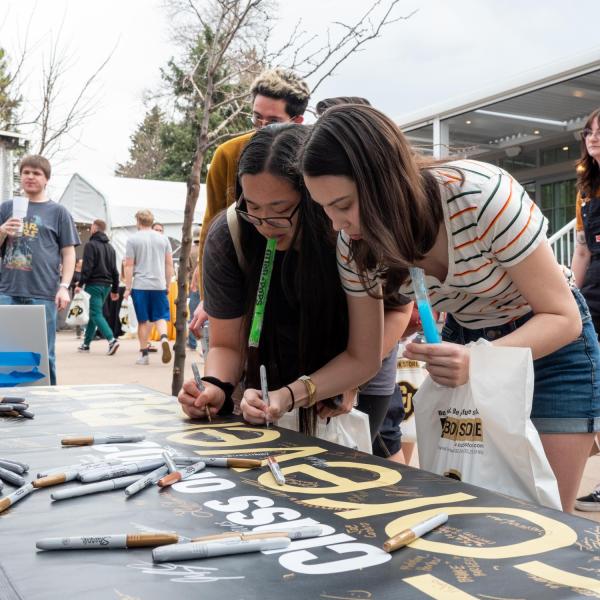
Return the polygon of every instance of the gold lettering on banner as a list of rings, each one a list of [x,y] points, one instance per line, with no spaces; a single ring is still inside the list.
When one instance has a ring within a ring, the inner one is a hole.
[[[325,498],[309,499],[301,501],[304,504],[325,508],[339,509],[343,512],[337,512],[336,515],[347,519],[354,519],[363,518],[396,512],[400,512],[437,504],[453,503],[466,501],[476,499],[476,497],[465,493],[450,494],[432,497],[424,497],[382,504],[369,504],[348,502]]]
[[[449,515],[490,514],[494,513],[511,515],[534,523],[544,530],[544,534],[540,537],[522,542],[508,545],[489,548],[461,546],[447,543],[430,541],[423,538],[418,539],[410,544],[412,548],[427,552],[432,552],[479,559],[501,559],[538,554],[548,552],[574,544],[577,539],[577,533],[567,525],[551,518],[522,509],[503,507],[467,507],[446,506],[410,514],[396,519],[388,524],[385,529],[387,536],[392,537],[406,529],[441,512],[445,512]]]
[[[446,582],[432,575],[420,575],[406,578],[405,577],[402,581],[414,587],[428,596],[437,600],[477,600],[476,597],[466,593]]]
[[[190,431],[192,430],[197,431],[201,431],[205,429],[210,429],[242,427],[244,423],[224,423],[220,424],[204,423],[195,423],[191,421],[183,421],[175,425],[169,426],[146,425],[144,427],[150,431],[158,433],[178,433],[183,431],[181,430]]]
[[[232,433],[243,429],[236,427],[219,429],[208,427],[202,429],[202,432],[215,437],[215,441],[204,439],[193,439],[193,435],[198,431],[188,431],[175,433],[167,437],[169,441],[186,445],[201,447],[226,448],[234,446],[252,445],[256,444],[272,442],[280,437],[281,433],[273,429],[257,428],[244,427],[243,431],[254,431],[260,433],[259,437],[241,438]]]
[[[394,484],[401,480],[401,474],[395,470],[377,465],[369,465],[351,462],[337,462],[328,461],[328,468],[332,469],[341,468],[366,471],[377,474],[379,478],[368,481],[357,481],[305,464],[294,465],[282,469],[283,474],[287,476],[301,473],[317,480],[332,483],[331,487],[317,487],[311,488],[286,484],[282,486],[277,484],[270,473],[264,473],[257,479],[260,484],[277,491],[298,494],[335,494],[355,492],[355,491],[376,488]]]
[[[121,426],[128,425],[139,425],[156,422],[164,422],[166,417],[180,417],[181,413],[178,405],[168,398],[163,399],[153,399],[147,402],[132,404],[125,402],[124,406],[120,403],[110,403],[102,402],[97,406],[93,404],[87,409],[72,412],[74,417],[92,427],[105,427],[117,424]]]
[[[600,580],[579,575],[560,569],[550,566],[540,561],[530,561],[530,562],[514,565],[514,567],[529,574],[546,580],[552,583],[585,591],[592,592],[596,595],[600,595]]]

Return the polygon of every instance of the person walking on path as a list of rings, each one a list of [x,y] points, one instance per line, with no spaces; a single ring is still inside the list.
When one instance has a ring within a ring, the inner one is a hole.
[[[167,237],[153,230],[154,216],[150,210],[145,209],[137,212],[136,216],[138,232],[127,240],[125,260],[125,288],[124,299],[131,295],[138,321],[138,336],[141,352],[135,364],[149,365],[148,343],[153,324],[159,332],[162,352],[162,363],[168,363],[171,359],[171,350],[168,342],[166,322],[170,320],[170,310],[168,296],[168,287],[173,275],[173,263],[171,247]]]
[[[56,371],[55,348],[57,311],[65,308],[70,304],[69,289],[75,266],[75,247],[81,243],[71,215],[65,207],[47,198],[46,188],[51,175],[51,165],[47,159],[38,155],[28,155],[23,158],[20,164],[21,187],[28,200],[27,212],[23,219],[13,217],[13,201],[6,201],[0,207],[0,251],[2,266],[0,270],[0,305],[43,305],[45,310],[50,378],[51,385],[56,385]]]
[[[90,296],[90,315],[83,342],[77,349],[81,352],[88,352],[98,329],[102,335],[108,342],[107,355],[114,355],[119,347],[119,341],[115,338],[112,330],[105,318],[103,312],[103,306],[110,292],[112,301],[118,299],[119,274],[116,265],[116,254],[106,234],[106,223],[100,218],[92,222],[90,239],[86,244],[84,248],[82,269],[79,284],[75,289],[75,293],[81,292],[83,288]]]

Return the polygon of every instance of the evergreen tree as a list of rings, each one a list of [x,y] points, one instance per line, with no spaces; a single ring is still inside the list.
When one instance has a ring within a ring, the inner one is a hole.
[[[4,49],[0,48],[0,129],[11,130],[15,128],[15,123],[17,119],[17,112],[22,99],[18,96],[13,96],[11,88],[13,80],[8,68],[8,62]]]

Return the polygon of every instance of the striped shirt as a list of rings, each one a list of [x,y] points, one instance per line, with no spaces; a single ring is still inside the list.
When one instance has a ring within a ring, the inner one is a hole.
[[[501,325],[524,315],[532,309],[516,287],[506,269],[516,265],[529,256],[546,237],[547,221],[519,183],[505,171],[491,164],[468,160],[459,160],[435,167],[433,172],[439,182],[448,242],[449,261],[446,279],[442,282],[435,277],[426,275],[426,283],[432,307],[437,310],[450,313],[464,328],[475,329]],[[338,237],[337,250],[338,268],[344,289],[348,295],[365,296],[368,288],[374,288],[379,282],[373,273],[369,274],[365,286],[360,282],[356,265],[351,258],[351,239],[342,231]],[[410,278],[398,291],[414,299]],[[462,184],[459,173],[446,166],[458,168],[465,175]]]

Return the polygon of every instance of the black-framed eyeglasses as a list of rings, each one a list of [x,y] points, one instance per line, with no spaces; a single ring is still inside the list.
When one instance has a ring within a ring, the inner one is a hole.
[[[244,199],[243,195],[241,195],[236,204],[236,212],[241,218],[255,226],[259,226],[265,224],[275,228],[288,228],[293,226],[292,218],[300,208],[301,201],[298,202],[292,212],[288,216],[258,217],[250,214],[239,207],[243,203]]]
[[[592,137],[595,133],[596,137],[600,138],[600,129],[595,131],[594,131],[590,128],[584,128],[581,132],[582,139],[588,139],[586,138],[591,137]]]

